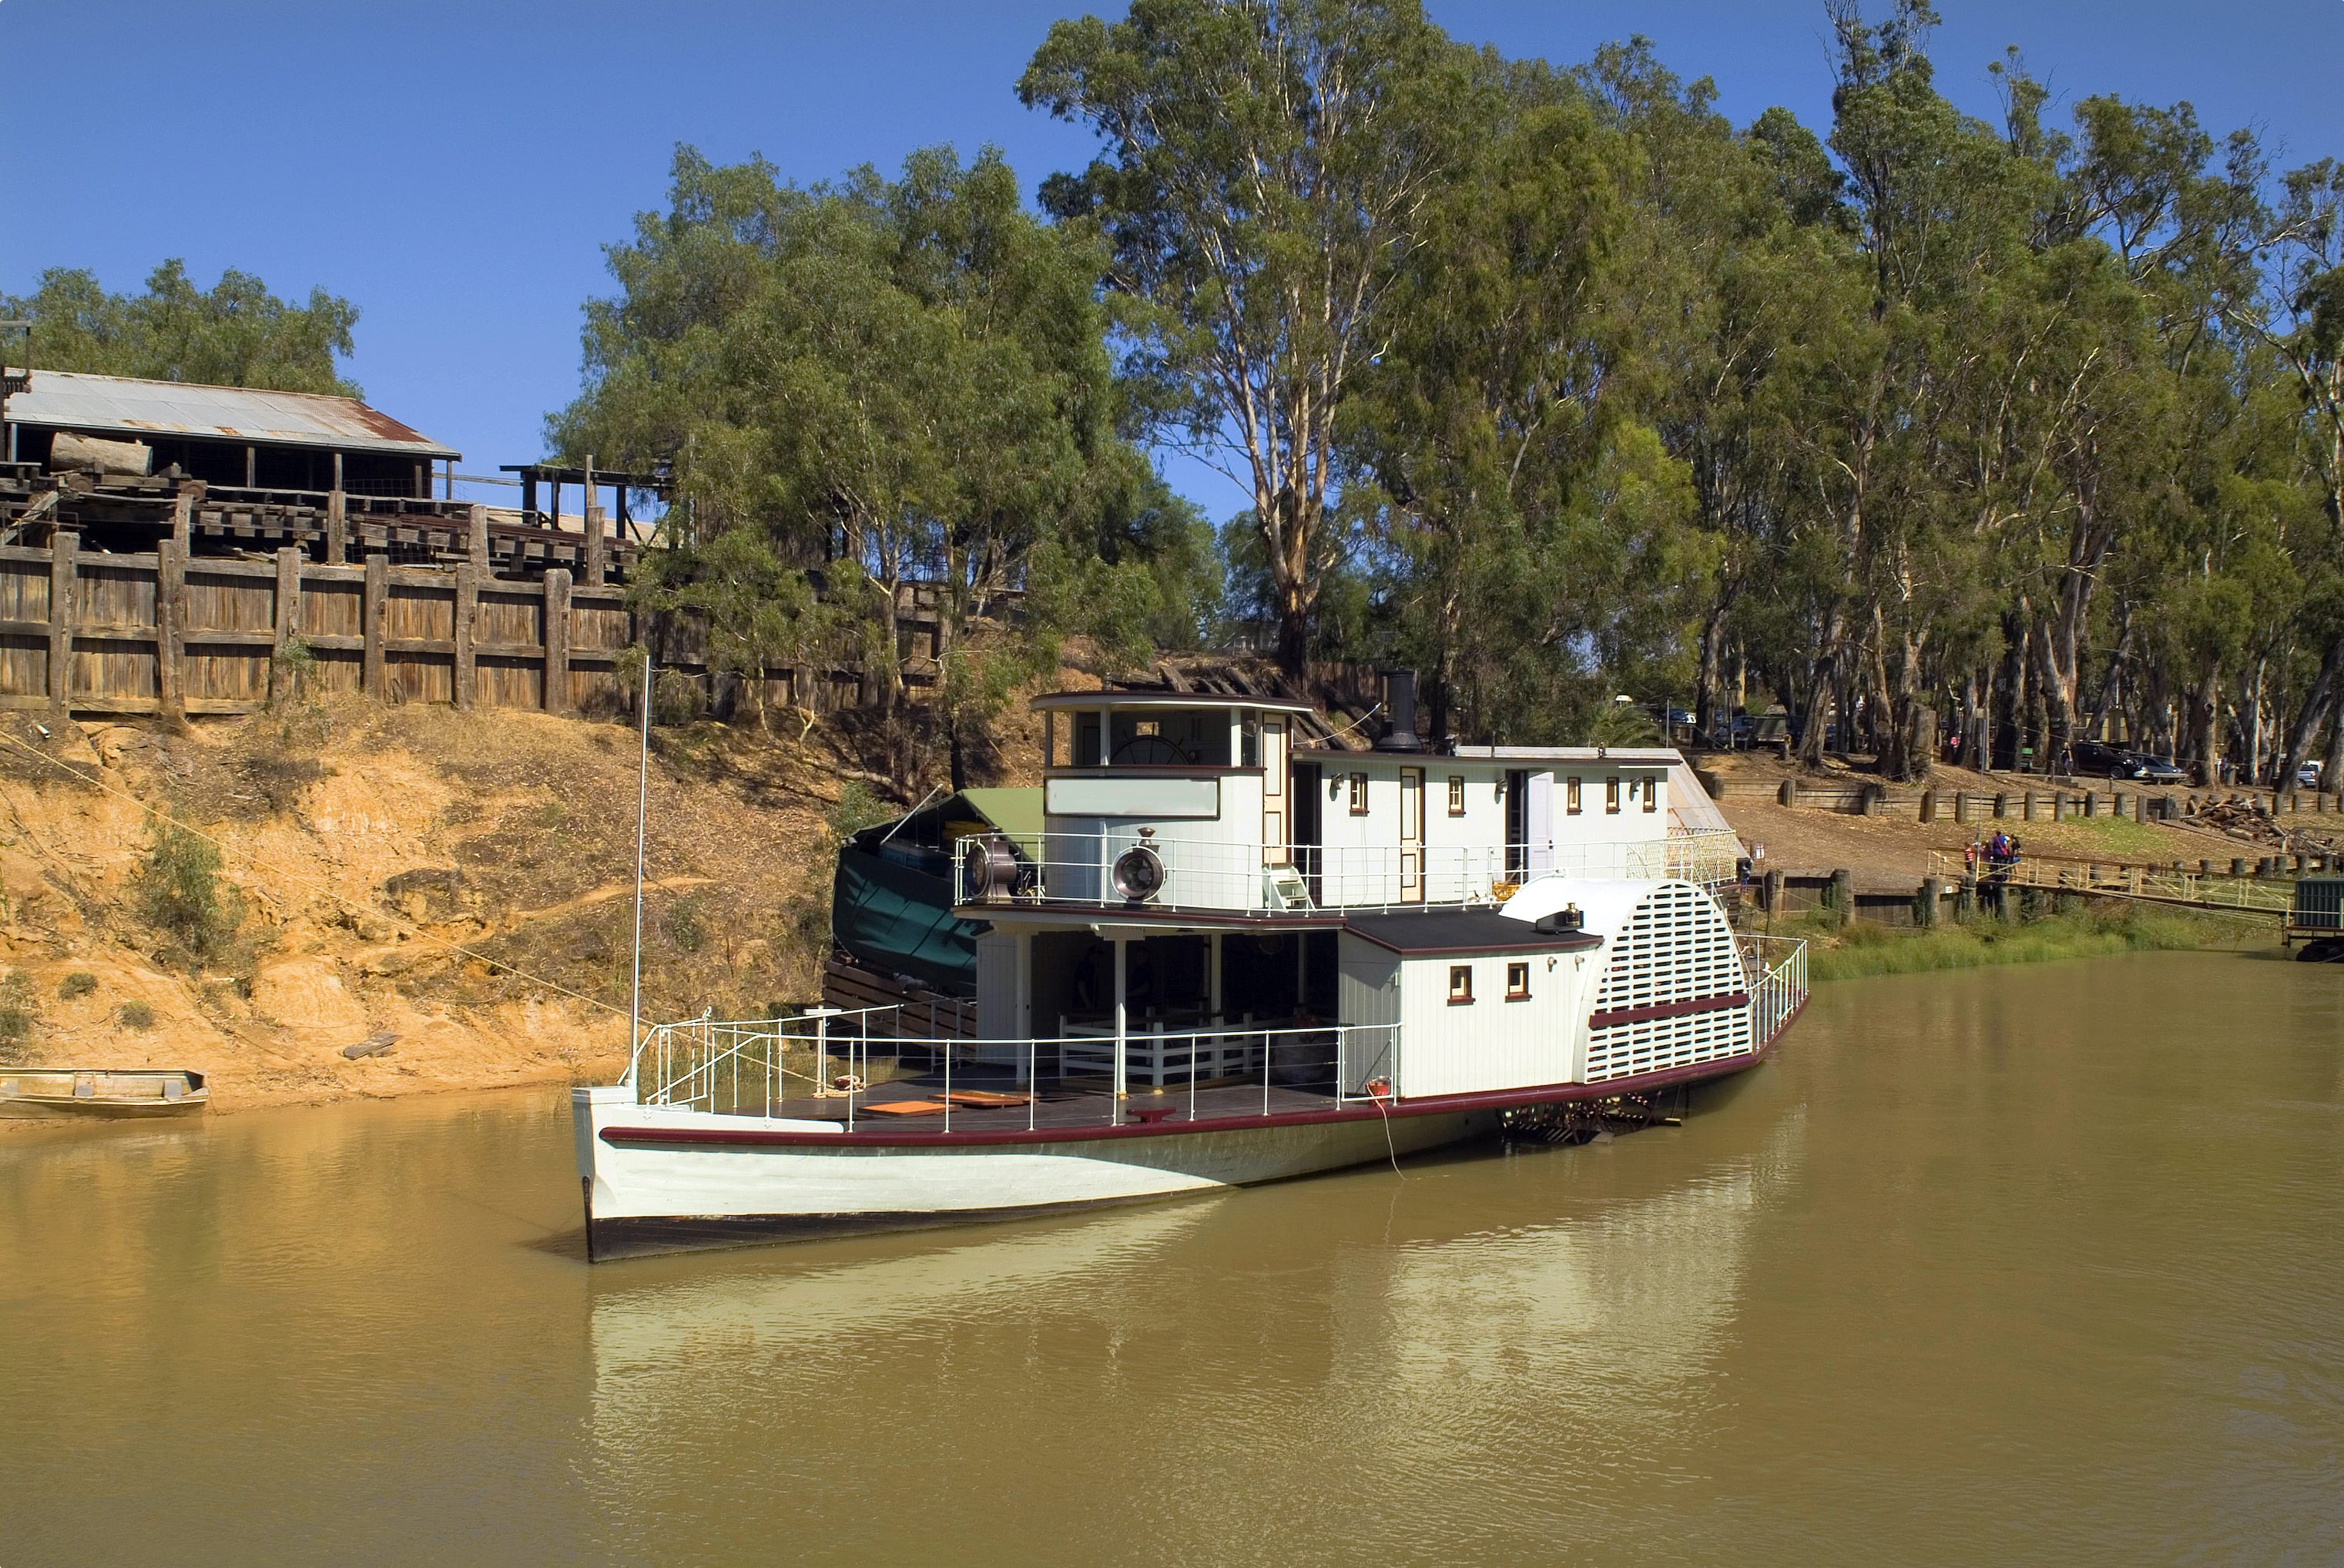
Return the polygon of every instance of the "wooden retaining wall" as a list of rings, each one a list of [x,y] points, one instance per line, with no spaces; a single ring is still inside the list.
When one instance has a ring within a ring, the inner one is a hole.
[[[328,692],[361,692],[385,699],[528,709],[591,717],[616,714],[630,706],[617,662],[636,631],[621,588],[574,588],[567,570],[550,570],[540,583],[490,579],[468,562],[444,568],[393,568],[379,554],[360,567],[317,565],[294,547],[262,560],[190,558],[182,545],[164,539],[153,554],[82,554],[75,533],[59,531],[50,548],[0,547],[0,709],[49,708],[101,714],[231,714],[255,711],[280,694],[300,667],[295,642],[308,649],[308,678]]]

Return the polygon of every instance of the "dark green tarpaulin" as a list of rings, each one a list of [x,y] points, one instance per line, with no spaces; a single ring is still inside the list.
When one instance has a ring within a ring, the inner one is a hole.
[[[840,850],[834,883],[832,921],[834,939],[857,960],[884,972],[908,974],[953,995],[975,995],[975,940],[985,925],[957,919],[950,913],[950,881],[889,860],[850,843]]]
[[[900,820],[857,833],[840,852],[834,881],[832,923],[834,939],[855,960],[885,973],[909,975],[950,994],[972,998],[975,989],[975,940],[987,926],[952,916],[951,857],[971,828],[980,826],[1007,836],[1019,857],[1030,862],[1040,855],[1043,819],[1040,788],[968,789]]]

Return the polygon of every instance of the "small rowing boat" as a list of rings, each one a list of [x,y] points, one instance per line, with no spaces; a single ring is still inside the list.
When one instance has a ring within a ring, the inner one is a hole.
[[[183,1070],[137,1069],[0,1069],[0,1118],[25,1119],[86,1118],[89,1119],[145,1120],[200,1115],[208,1101],[203,1074]]]

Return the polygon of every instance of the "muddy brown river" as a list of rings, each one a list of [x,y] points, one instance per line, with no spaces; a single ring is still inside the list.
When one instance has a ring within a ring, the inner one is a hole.
[[[251,1113],[188,1131],[46,1130],[0,1136],[0,1568],[64,1563],[2335,1563],[2344,1550],[2344,969],[2187,954],[1825,986],[1777,1061],[1700,1101],[1687,1123],[1581,1149],[1481,1149],[1181,1204],[1003,1227],[585,1266],[564,1097],[549,1091]]]

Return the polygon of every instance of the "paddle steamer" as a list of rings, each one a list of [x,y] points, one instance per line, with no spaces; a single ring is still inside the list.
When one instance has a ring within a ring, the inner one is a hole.
[[[1493,1132],[1510,1112],[1638,1096],[1743,1070],[1767,1057],[1805,1001],[1803,946],[1736,933],[1717,894],[1734,880],[1740,845],[1673,749],[1483,748],[1427,751],[1413,735],[1413,681],[1395,675],[1382,708],[1390,719],[1372,749],[1348,749],[1304,704],[1164,690],[1067,692],[1036,698],[1048,757],[1038,789],[965,791],[860,837],[842,853],[834,926],[864,962],[967,1000],[818,1009],[786,1020],[668,1022],[643,1030],[621,1083],[574,1091],[576,1147],[592,1257],[1008,1218],[1180,1196],[1381,1161]],[[933,1070],[881,1081],[906,1056]]]

